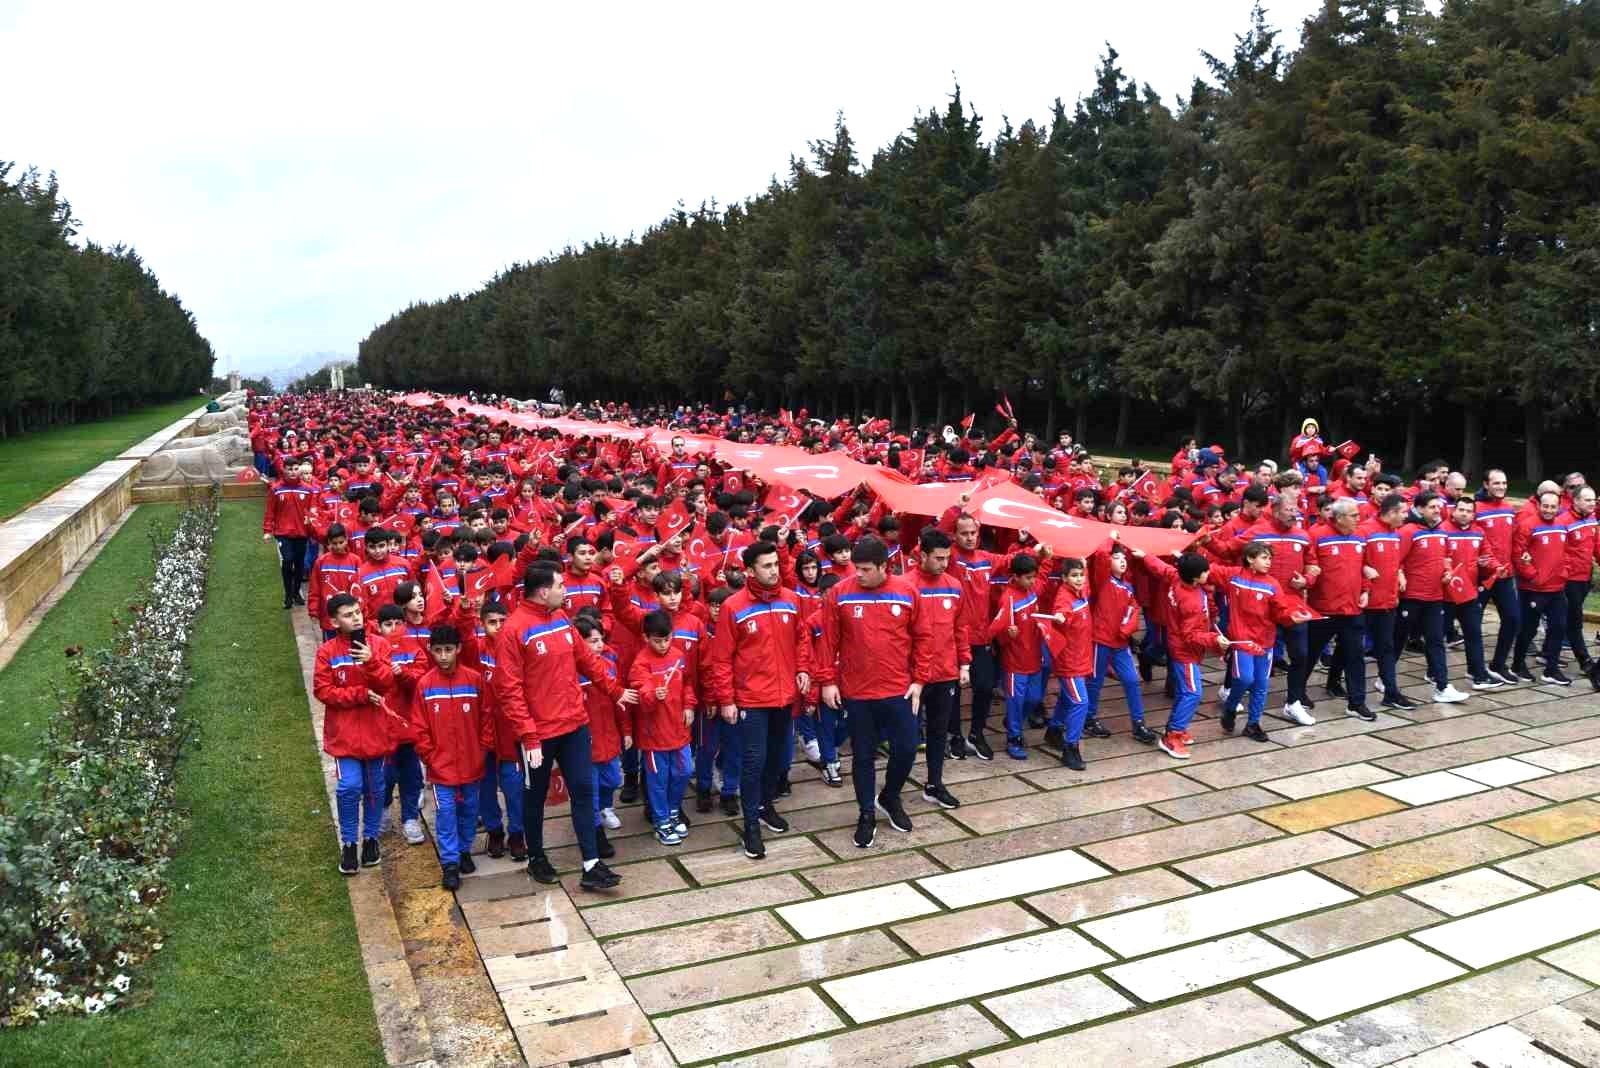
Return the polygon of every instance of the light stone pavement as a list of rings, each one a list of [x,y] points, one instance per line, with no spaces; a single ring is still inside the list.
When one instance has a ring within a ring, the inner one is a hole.
[[[1029,1065],[1407,1066],[1600,1065],[1600,699],[1580,677],[1574,687],[1518,686],[1360,722],[1312,681],[1318,725],[1300,728],[1274,718],[1284,678],[1274,677],[1265,744],[1223,734],[1216,718],[1220,666],[1211,663],[1191,761],[1178,762],[1131,739],[1120,688],[1108,686],[1102,717],[1115,737],[1085,740],[1086,772],[1067,771],[1032,731],[1028,760],[946,762],[946,783],[964,805],[945,813],[921,801],[921,757],[904,800],[916,828],[899,834],[880,818],[876,844],[862,851],[851,840],[856,814],[851,789],[829,789],[806,764],[795,765],[792,796],[779,804],[793,830],[768,837],[764,863],[742,857],[733,820],[701,815],[683,846],[659,846],[632,805],[614,839],[623,886],[605,896],[580,892],[570,820],[547,821],[548,852],[565,877],[561,893],[533,884],[513,862],[480,856],[449,914],[475,947],[522,1055],[530,1064]],[[431,850],[388,840],[420,878],[438,873]],[[1169,708],[1160,672],[1144,689],[1150,723],[1160,725]],[[1401,682],[1415,699],[1428,694],[1420,656],[1405,658]],[[441,1054],[440,1064],[495,1058]],[[1450,667],[1464,688],[1459,650]]]

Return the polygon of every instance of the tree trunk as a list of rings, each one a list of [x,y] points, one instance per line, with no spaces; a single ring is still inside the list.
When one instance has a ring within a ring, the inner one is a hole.
[[[1542,440],[1544,425],[1544,411],[1538,404],[1529,403],[1523,406],[1525,429],[1525,465],[1524,476],[1527,480],[1536,482],[1543,473]]]
[[[913,431],[920,424],[920,414],[917,389],[913,383],[907,382],[906,387],[908,403],[909,425]]]
[[[1482,479],[1483,451],[1483,410],[1476,404],[1470,401],[1464,406],[1463,417],[1463,445],[1460,471],[1466,475],[1469,485]]]
[[[1232,435],[1233,459],[1242,460],[1248,455],[1248,443],[1242,391],[1237,387],[1229,389],[1229,409],[1232,419]]]
[[[1125,393],[1120,396],[1118,414],[1114,442],[1114,448],[1119,455],[1127,449],[1131,430],[1132,398]]]
[[[936,428],[942,428],[946,420],[947,400],[945,388],[941,382],[936,391],[936,408],[933,422]]]
[[[1408,472],[1414,471],[1418,462],[1417,458],[1419,443],[1421,408],[1416,404],[1407,404],[1407,418],[1402,465],[1402,469]]]
[[[900,392],[892,383],[888,389],[890,397],[890,409],[888,417],[892,427],[897,428],[901,425],[899,417],[900,407]]]
[[[1088,401],[1080,401],[1076,408],[1074,431],[1073,436],[1075,443],[1085,443],[1088,435]]]
[[[1192,427],[1192,435],[1200,447],[1205,447],[1209,429],[1208,410],[1207,406],[1197,398],[1191,397],[1190,401],[1194,406],[1194,415]]]
[[[1043,441],[1047,443],[1055,441],[1056,436],[1056,419],[1058,395],[1056,389],[1051,389],[1048,396],[1046,415],[1046,422]]]
[[[1282,410],[1282,419],[1280,435],[1280,445],[1276,447],[1281,450],[1280,459],[1287,459],[1287,447],[1297,432],[1300,424],[1298,420],[1294,409],[1286,404]],[[1272,448],[1269,443],[1268,449]]]

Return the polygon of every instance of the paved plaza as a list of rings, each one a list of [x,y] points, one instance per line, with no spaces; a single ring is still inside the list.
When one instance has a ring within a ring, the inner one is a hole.
[[[1319,700],[1313,728],[1268,718],[1269,744],[1222,734],[1215,697],[1221,668],[1211,664],[1191,761],[1180,763],[1131,739],[1119,690],[1103,718],[1116,736],[1086,742],[1087,772],[1065,770],[1035,732],[1027,761],[949,762],[945,780],[964,805],[946,813],[921,801],[921,759],[905,797],[915,830],[898,834],[882,819],[874,846],[853,846],[854,798],[798,764],[784,811],[793,831],[769,837],[764,863],[742,856],[733,820],[703,815],[682,847],[658,845],[633,805],[614,834],[622,888],[604,896],[577,891],[578,855],[566,817],[546,824],[552,860],[566,876],[560,892],[537,886],[512,861],[480,858],[451,907],[427,848],[390,847],[417,893],[435,898],[436,919],[483,961],[478,981],[497,995],[516,1049],[529,1063],[847,1065],[971,1064],[977,1068],[1032,1065],[1412,1066],[1600,1064],[1600,802],[1600,698],[1587,687],[1513,687],[1366,722],[1344,716],[1344,701]],[[1168,706],[1159,672],[1144,689],[1151,723],[1161,724]],[[1405,659],[1401,682],[1414,697],[1428,692],[1420,657]]]

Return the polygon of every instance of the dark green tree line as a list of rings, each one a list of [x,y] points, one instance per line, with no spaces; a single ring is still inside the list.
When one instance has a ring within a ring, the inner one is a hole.
[[[1540,471],[1547,459],[1576,465],[1590,455],[1600,376],[1600,0],[1445,0],[1435,14],[1417,0],[1327,0],[1290,54],[1258,7],[1230,55],[1212,57],[1185,97],[1166,102],[1122,70],[1109,47],[1085,96],[1037,121],[1000,121],[991,137],[959,88],[868,159],[842,120],[761,193],[738,205],[680,208],[638,237],[604,238],[507,270],[473,294],[411,306],[374,330],[360,347],[365,379],[394,387],[471,388],[541,396],[548,390],[645,403],[732,399],[829,415],[866,408],[899,421],[946,423],[1008,391],[1027,425],[1115,447],[1161,443],[1188,431],[1240,454],[1276,454],[1304,414],[1410,468],[1425,452],[1450,454],[1475,474],[1489,460]]]
[[[141,403],[192,393],[211,381],[214,353],[179,300],[162,289],[158,280],[130,247],[75,246],[76,223],[53,175],[45,179],[31,169],[12,180],[14,165],[0,160],[0,437],[55,424],[105,416]]]

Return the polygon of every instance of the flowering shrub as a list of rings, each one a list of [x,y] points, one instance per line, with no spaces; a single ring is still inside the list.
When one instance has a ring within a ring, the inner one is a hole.
[[[61,690],[40,756],[26,763],[0,755],[0,1025],[21,1026],[61,1012],[99,1014],[126,996],[140,966],[162,945],[156,909],[168,892],[164,874],[182,825],[174,804],[175,767],[195,727],[178,709],[187,685],[186,648],[202,604],[217,518],[217,492],[183,510],[169,539],[154,534],[155,572],[145,591],[131,591],[128,613],[111,648],[86,652],[76,645],[67,649],[69,681]]]

